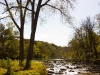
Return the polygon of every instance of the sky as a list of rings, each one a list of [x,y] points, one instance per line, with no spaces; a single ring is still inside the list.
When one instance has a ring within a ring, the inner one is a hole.
[[[36,35],[35,39],[38,40],[45,41],[51,43],[53,43],[59,46],[68,46],[68,43],[72,38],[74,34],[72,33],[74,32],[73,28],[69,25],[68,25],[61,23],[61,21],[59,15],[55,15],[53,16],[49,18],[48,18],[47,22],[42,25],[43,26],[39,25],[38,25],[36,33]],[[100,5],[97,3],[100,3],[100,0],[77,0],[76,4],[74,6],[75,8],[74,9],[71,13],[71,14],[75,19],[74,18],[75,25],[79,24],[80,23],[82,19],[87,19],[85,18],[90,16],[91,18],[95,16],[96,14],[100,13]]]
[[[74,30],[73,29],[70,25],[62,23],[60,18],[59,14],[51,16],[50,16],[45,20],[47,21],[42,23],[44,24],[38,23],[38,24],[35,37],[35,40],[43,41],[47,42],[52,43],[59,46],[68,46],[68,43],[72,38],[74,34]],[[75,7],[73,11],[70,12],[71,14],[74,18],[74,23],[75,25],[79,25],[79,23],[80,23],[82,19],[87,19],[85,18],[90,16],[91,18],[95,16],[96,14],[100,13],[100,5],[97,3],[100,3],[100,0],[77,0],[76,4],[73,6]],[[26,38],[30,38],[30,27],[27,25],[25,25],[25,29],[24,36]],[[0,14],[0,18],[2,16],[4,16]]]

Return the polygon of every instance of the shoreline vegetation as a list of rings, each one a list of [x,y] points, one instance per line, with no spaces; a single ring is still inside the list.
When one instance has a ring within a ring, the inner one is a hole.
[[[0,75],[47,75],[46,68],[46,67],[43,62],[38,61],[34,60],[31,61],[31,65],[30,69],[26,70],[24,70],[24,68],[26,60],[23,61],[23,66],[19,66],[19,61],[17,60],[12,60],[8,58],[9,59],[0,59]]]
[[[19,64],[19,60],[13,60],[9,58],[5,59],[0,59],[0,75],[47,75],[47,68],[45,62],[45,61],[33,60],[31,61],[31,65],[30,69],[26,70],[24,70],[25,65],[26,61],[26,60],[23,61],[23,65],[21,67]],[[73,64],[80,64],[84,66],[84,65],[88,67],[88,71],[92,73],[100,73],[99,71],[100,69],[100,64],[98,64],[91,62],[89,63],[81,62],[69,61]],[[47,61],[49,60],[45,60]]]
[[[7,51],[5,55],[1,53],[3,53],[3,50],[1,50],[0,55],[0,75],[47,75],[47,72],[45,63],[41,61],[46,61],[44,60],[48,61],[50,59],[58,58],[67,59],[65,60],[73,63],[74,62],[81,64],[86,64],[88,66],[89,64],[89,71],[92,72],[99,72],[100,70],[100,57],[97,59],[99,60],[92,58],[87,61],[87,63],[85,63],[86,59],[85,61],[85,57],[84,55],[78,56],[78,54],[75,54],[78,52],[74,52],[73,48],[71,47],[65,47],[57,46],[54,44],[46,42],[40,41],[35,41],[34,49],[34,53],[33,60],[32,60],[30,69],[26,70],[24,70],[25,64],[26,64],[26,60],[23,61],[22,64],[24,65],[20,66],[19,65],[19,61],[17,57],[18,56],[18,52],[15,52],[19,50],[16,50],[18,48],[18,46],[12,46],[10,43],[11,46],[10,47],[8,46],[9,48],[6,49]],[[29,40],[30,39],[24,39],[25,49],[25,60],[26,59],[28,46]],[[80,55],[81,52],[82,51],[78,51]],[[7,47],[6,45],[5,49]],[[12,50],[11,52],[10,49]],[[99,54],[100,56],[100,53],[98,53]],[[8,57],[10,58],[5,58]],[[16,43],[15,45],[17,45]],[[15,47],[13,48],[11,47]],[[13,50],[11,49],[13,49],[15,50]],[[8,56],[7,54],[8,52]],[[17,60],[14,60],[15,59]],[[37,60],[39,61],[36,61]]]

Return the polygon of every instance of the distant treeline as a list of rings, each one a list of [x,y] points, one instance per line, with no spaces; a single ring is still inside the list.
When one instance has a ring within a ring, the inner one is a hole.
[[[0,24],[0,58],[9,58],[7,57],[14,59],[19,59],[20,47],[20,42],[19,38],[20,36],[18,31],[16,30],[15,29],[15,28],[12,22],[8,22],[6,25],[2,24]],[[34,46],[33,53],[33,59],[44,59],[59,58],[63,58],[67,57],[67,49],[68,51],[67,47],[55,46],[57,45],[46,42],[40,41],[35,41],[34,45],[33,48]],[[26,59],[27,57],[29,45],[30,39],[24,39],[24,58]]]
[[[35,41],[34,49],[33,53],[34,51],[33,55],[33,59],[40,59],[38,60],[42,59],[46,60],[44,59],[58,58],[63,58],[67,57],[67,53],[69,48],[65,47],[58,46],[52,43],[52,44],[47,42],[39,41]],[[5,41],[4,46],[2,46],[2,42],[0,42],[0,58],[4,58],[8,57],[14,59],[18,59],[19,55],[19,40],[18,39],[15,39],[11,40],[6,40],[6,43]],[[24,58],[26,59],[27,55],[27,51],[29,47],[28,48],[29,44],[29,39],[24,39],[24,46],[25,54]]]

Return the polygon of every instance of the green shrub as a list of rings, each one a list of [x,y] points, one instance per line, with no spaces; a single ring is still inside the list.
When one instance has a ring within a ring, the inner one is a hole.
[[[26,61],[23,61],[23,67],[21,66],[19,66],[19,61],[17,60],[12,60],[8,58],[7,60],[4,59],[0,60],[0,68],[1,66],[0,71],[0,75],[2,75],[6,73],[10,73],[12,75],[47,75],[46,69],[45,65],[41,62],[37,61],[31,61],[31,66],[30,70],[24,70],[21,69],[23,69],[24,68]],[[19,71],[21,70],[22,70],[22,71]],[[16,71],[18,72],[15,72]]]
[[[31,61],[31,69],[32,69],[36,72],[41,74],[39,75],[46,75],[47,74],[46,67],[43,62],[35,61]]]
[[[16,70],[20,70],[19,61],[17,60],[12,60],[8,58],[7,59],[3,59],[1,60],[0,58],[0,67],[3,68],[4,68],[10,71],[11,72],[15,71]]]
[[[1,60],[0,58],[0,67],[3,68],[7,68],[8,64],[7,66],[7,60],[3,59]]]

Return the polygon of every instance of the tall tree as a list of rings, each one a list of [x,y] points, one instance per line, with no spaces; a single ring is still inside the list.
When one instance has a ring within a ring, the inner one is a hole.
[[[45,8],[47,11],[48,8],[52,8],[50,9],[54,11],[59,11],[63,20],[69,22],[70,22],[71,18],[71,16],[69,14],[69,8],[73,8],[73,2],[76,0],[54,0],[56,1],[52,0],[36,0],[38,1],[34,0],[29,0],[31,4],[31,10],[32,8],[31,17],[31,22],[32,20],[31,25],[31,31],[30,42],[28,54],[27,60],[25,68],[26,69],[30,67],[30,61],[32,60],[33,56],[33,48],[35,36],[36,29],[39,16],[40,12],[42,9],[43,8]]]
[[[23,35],[24,25],[25,21],[26,11],[29,11],[31,14],[31,30],[30,41],[28,53],[26,65],[25,69],[26,67],[26,69],[29,68],[30,64],[31,59],[32,61],[33,55],[33,47],[34,43],[35,35],[36,30],[39,17],[41,16],[40,14],[43,9],[43,12],[46,11],[49,13],[54,12],[56,12],[61,15],[62,21],[71,23],[72,18],[69,13],[70,10],[68,9],[73,8],[71,9],[75,8],[73,6],[73,2],[74,4],[75,0],[26,0],[26,1],[25,5],[21,4],[24,2],[21,0],[15,0],[17,4],[18,5],[13,5],[14,4],[10,3],[11,5],[9,5],[7,0],[4,0],[4,2],[0,2],[2,4],[7,7],[6,11],[8,11],[11,18],[15,24],[18,29],[19,29],[20,33],[20,47],[21,45],[20,49],[21,47],[20,52],[20,59],[23,60],[23,55],[22,57],[23,53],[23,37],[22,39]],[[15,10],[19,10],[20,16],[20,28],[19,26],[15,20],[13,15],[11,9],[15,9],[13,8],[18,8]],[[48,9],[50,9],[50,12],[49,11]]]
[[[95,35],[94,30],[96,25],[95,22],[91,21],[90,17],[89,19],[88,17],[87,20],[83,22],[85,23],[81,24],[83,25],[84,29],[87,34],[89,42],[89,50],[90,48],[89,52],[93,52],[96,59],[98,58],[98,53],[96,47],[97,47],[96,34]]]
[[[75,50],[75,47],[80,47],[77,49],[76,50],[80,49],[81,51],[82,49],[85,54],[85,58],[87,62],[91,60],[89,59],[93,59],[93,58],[97,59],[98,58],[98,54],[97,50],[98,40],[97,41],[98,38],[96,33],[95,32],[96,23],[90,19],[90,17],[87,18],[87,19],[83,21],[80,28],[76,28],[75,31],[76,31],[75,34],[75,38],[74,36],[75,42],[79,45],[75,46],[72,42],[73,42],[73,40],[70,42],[74,48]]]
[[[4,5],[6,9],[3,13],[9,12],[7,13],[9,14],[5,17],[0,19],[3,19],[9,17],[10,17],[12,21],[13,21],[15,25],[18,29],[20,33],[20,50],[19,59],[22,61],[20,61],[21,63],[24,59],[24,40],[23,42],[24,36],[24,26],[26,18],[25,19],[27,11],[28,10],[26,10],[28,6],[29,2],[29,0],[26,1],[28,2],[24,2],[24,6],[22,3],[23,3],[22,0],[15,0],[11,2],[7,1],[9,0],[3,0],[5,1],[0,1],[0,4]],[[17,15],[20,20],[20,24],[17,22],[16,17]],[[18,15],[13,14],[13,11],[17,12],[15,13],[18,14]],[[15,2],[14,3],[14,1],[15,1]],[[23,7],[22,8],[22,6],[23,6]]]

